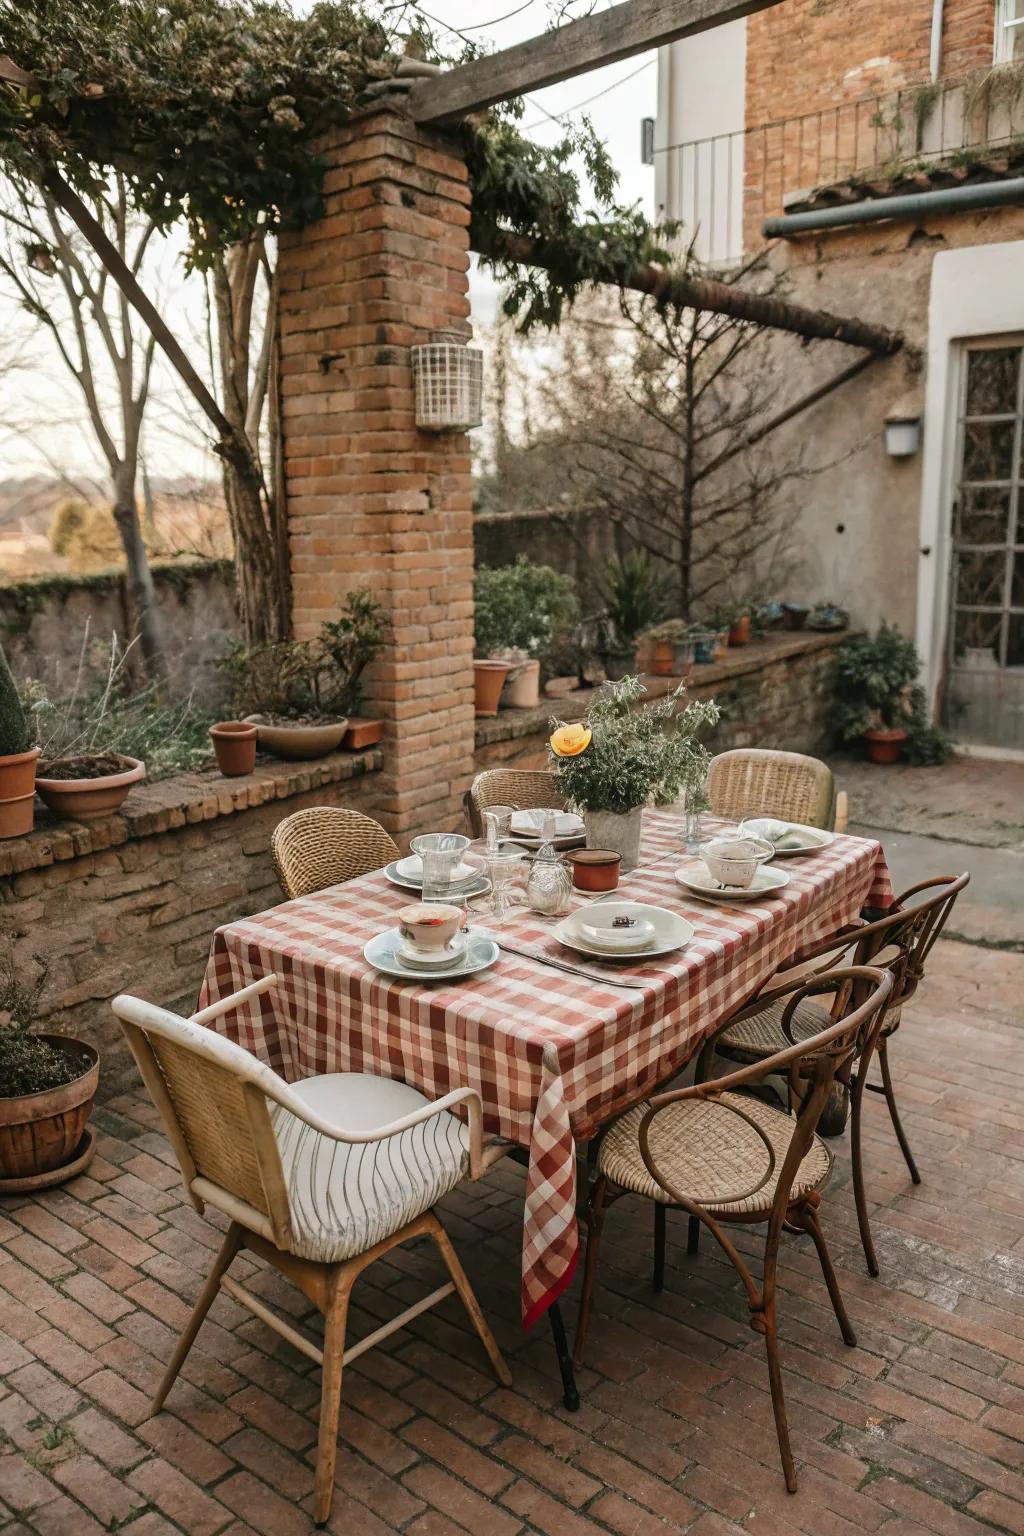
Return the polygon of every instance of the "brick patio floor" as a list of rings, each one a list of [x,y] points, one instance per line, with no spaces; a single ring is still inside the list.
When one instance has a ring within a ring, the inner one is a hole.
[[[734,1532],[961,1536],[1024,1529],[1024,1060],[1019,1027],[1024,958],[950,943],[938,947],[927,986],[909,1012],[894,1054],[907,1127],[925,1179],[911,1187],[880,1101],[868,1096],[866,1150],[882,1281],[867,1278],[857,1240],[845,1139],[823,1212],[859,1342],[851,1351],[841,1343],[807,1240],[786,1240],[781,1276],[784,1376],[802,1489],[787,1497],[778,1463],[761,1339],[750,1330],[736,1277],[707,1240],[698,1261],[685,1258],[682,1220],[671,1223],[668,1280],[660,1298],[650,1294],[650,1214],[639,1201],[618,1203],[606,1225],[605,1264],[579,1414],[562,1410],[547,1327],[522,1335],[516,1317],[523,1172],[510,1165],[445,1202],[446,1220],[514,1369],[514,1391],[497,1389],[452,1303],[358,1361],[345,1376],[336,1498],[330,1528],[354,1536],[504,1536]],[[228,1299],[220,1297],[164,1413],[150,1417],[148,1399],[210,1259],[217,1232],[181,1201],[179,1179],[146,1098],[129,1092],[96,1113],[102,1149],[88,1175],[37,1201],[0,1203],[0,1439],[0,1527],[52,1536],[129,1528],[134,1536],[168,1533],[292,1536],[309,1530],[319,1384],[316,1369]],[[364,1331],[438,1281],[433,1253],[417,1246],[375,1266],[361,1286],[354,1330]],[[306,1304],[267,1274],[253,1288],[299,1318]]]

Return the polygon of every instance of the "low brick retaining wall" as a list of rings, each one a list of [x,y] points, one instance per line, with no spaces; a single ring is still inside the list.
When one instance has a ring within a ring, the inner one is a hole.
[[[694,667],[687,687],[690,698],[716,698],[724,713],[710,746],[717,752],[745,745],[821,754],[836,744],[832,718],[834,651],[849,633],[779,633],[729,651],[723,661]],[[536,710],[505,710],[493,719],[478,719],[476,729],[476,769],[504,766],[539,768],[546,766],[549,722],[553,716],[572,723],[584,717],[594,690],[581,690],[564,698],[545,698]],[[676,686],[678,679],[648,676],[645,680],[652,695],[662,695]]]
[[[252,775],[229,781],[212,769],[133,789],[120,814],[85,824],[56,821],[39,811],[35,832],[24,838],[0,842],[0,924],[18,936],[17,955],[41,954],[50,968],[43,1013],[60,1031],[81,1035],[100,1047],[112,1072],[125,1057],[125,1046],[108,1001],[120,991],[131,990],[165,1006],[193,1008],[214,928],[233,918],[263,910],[282,899],[269,852],[271,831],[282,817],[311,804],[342,804],[372,813],[382,753],[376,748],[363,752],[339,752],[313,763],[260,762]]]

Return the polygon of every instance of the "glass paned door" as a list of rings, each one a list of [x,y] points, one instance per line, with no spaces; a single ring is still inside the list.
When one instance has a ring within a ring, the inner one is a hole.
[[[1006,342],[969,344],[963,349],[957,429],[957,465],[953,507],[948,673],[944,712],[946,723],[962,741],[1024,749],[1024,338]]]
[[[1024,58],[1024,0],[997,0],[996,7],[995,41],[994,60],[998,64]]]

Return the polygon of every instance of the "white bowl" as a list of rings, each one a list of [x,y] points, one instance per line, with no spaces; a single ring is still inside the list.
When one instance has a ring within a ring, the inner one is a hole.
[[[578,930],[581,936],[589,942],[610,950],[628,952],[653,943],[657,933],[654,924],[646,918],[623,914],[595,914],[588,914],[587,920],[580,920]]]

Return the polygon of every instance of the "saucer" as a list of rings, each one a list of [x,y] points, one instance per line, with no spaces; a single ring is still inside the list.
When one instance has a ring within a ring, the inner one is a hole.
[[[769,865],[763,865],[758,868],[749,887],[723,886],[712,880],[701,863],[696,860],[692,866],[680,868],[675,871],[675,880],[688,891],[703,900],[731,902],[764,899],[775,895],[790,882],[789,876]]]
[[[450,891],[451,897],[468,898],[486,894],[491,888],[490,881],[484,872],[474,869],[471,878],[454,886]],[[393,861],[385,867],[384,873],[389,882],[402,890],[420,892],[422,888],[422,880],[419,876],[415,880],[402,876],[398,871],[398,864],[404,861]]]
[[[396,861],[395,868],[398,875],[409,884],[422,885],[423,877],[422,858],[418,855],[409,855]],[[468,863],[462,862],[451,871],[450,884],[458,885],[469,881],[479,874],[478,870]]]
[[[465,954],[467,938],[458,933],[448,944],[435,951],[427,951],[416,948],[407,941],[403,941],[397,952],[399,959],[405,964],[424,970],[450,969],[461,961]]]
[[[399,928],[392,928],[374,936],[363,947],[363,958],[379,972],[415,984],[424,984],[441,980],[456,980],[473,975],[494,964],[500,953],[498,945],[491,938],[471,934],[460,959],[448,969],[415,967],[402,959],[400,951],[404,942]]]

